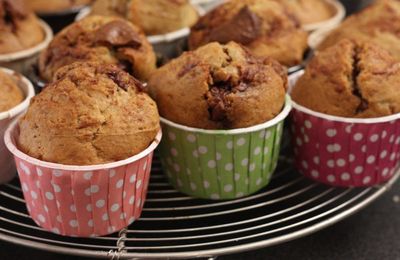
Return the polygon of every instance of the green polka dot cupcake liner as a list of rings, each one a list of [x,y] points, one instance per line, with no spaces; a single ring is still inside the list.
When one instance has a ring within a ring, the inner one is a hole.
[[[265,187],[269,184],[272,175],[276,168],[279,156],[284,120],[291,111],[291,102],[290,97],[286,97],[285,107],[277,117],[265,123],[247,128],[231,130],[207,130],[188,127],[174,123],[163,118],[161,119],[164,137],[160,145],[161,162],[170,182],[178,191],[197,198],[217,200],[225,200],[234,199],[250,195]]]

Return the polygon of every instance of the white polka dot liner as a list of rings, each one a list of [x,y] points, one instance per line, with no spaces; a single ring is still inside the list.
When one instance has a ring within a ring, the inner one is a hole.
[[[18,150],[15,144],[19,131],[18,125],[14,122],[5,133],[5,143],[14,156],[21,185],[30,215],[39,226],[51,232],[66,236],[89,237],[107,235],[118,231],[128,226],[136,219],[140,217],[147,191],[152,162],[153,153],[161,140],[161,131],[157,136],[155,141],[143,152],[135,156],[122,161],[108,164],[91,166],[69,166],[45,162],[32,158]]]
[[[315,112],[301,106],[293,102],[292,122],[293,144],[296,152],[295,158],[297,169],[306,176],[315,180],[332,186],[349,187],[365,187],[377,185],[389,181],[394,174],[400,158],[400,114],[374,119],[356,119],[336,117]],[[292,87],[297,80],[304,72],[300,71],[288,77]]]
[[[23,84],[20,84],[20,87],[25,96],[24,101],[15,107],[7,111],[0,112],[0,136],[3,137],[6,130],[9,125],[17,116],[25,111],[29,105],[30,100],[34,95],[34,88],[30,81],[24,77],[20,77]],[[16,175],[16,171],[15,166],[12,159],[12,154],[6,149],[5,144],[1,139],[0,141],[0,184],[6,183],[13,179]],[[14,71],[4,68],[0,68],[1,71],[7,74],[13,74]]]
[[[224,200],[247,196],[260,190],[268,184],[277,164],[284,120],[288,115],[291,109],[291,101],[288,97],[285,107],[276,118],[263,124],[248,128],[232,130],[205,130],[187,127],[162,119],[163,129],[165,136],[160,146],[161,158],[164,169],[172,185],[180,191],[193,197],[217,200]]]

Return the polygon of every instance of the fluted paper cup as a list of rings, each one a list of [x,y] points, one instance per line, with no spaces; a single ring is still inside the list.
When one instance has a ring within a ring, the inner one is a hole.
[[[335,13],[330,19],[323,21],[315,23],[309,24],[303,26],[303,29],[309,32],[312,32],[316,30],[324,29],[328,29],[333,27],[337,27],[342,21],[345,17],[346,16],[346,12],[345,8],[341,2],[337,0],[322,0],[326,2],[331,6]]]
[[[44,40],[40,43],[28,49],[13,53],[7,54],[0,54],[0,66],[8,68],[14,70],[23,74],[27,73],[32,65],[36,63],[36,60],[40,52],[48,46],[53,37],[53,33],[50,27],[43,21],[39,21],[43,29],[45,36]]]
[[[20,82],[18,86],[22,91],[25,97],[24,101],[15,107],[9,110],[4,112],[0,112],[0,184],[3,184],[13,179],[16,175],[16,170],[14,162],[12,158],[12,154],[7,150],[3,138],[4,134],[7,128],[10,124],[18,115],[22,113],[28,108],[30,100],[35,94],[34,88],[30,81],[24,77],[20,75],[16,76],[21,78]],[[11,70],[3,68],[0,68],[0,70],[10,75],[16,74]]]
[[[228,0],[191,0],[191,3],[196,6],[200,6],[202,8],[207,12],[213,9],[227,1]]]
[[[5,142],[8,148],[14,155],[23,192],[26,202],[28,211],[33,220],[40,226],[48,231],[66,236],[91,237],[101,236],[113,233],[126,227],[140,217],[147,191],[152,162],[153,152],[161,140],[161,131],[157,136],[153,143],[140,154],[119,162],[93,166],[69,166],[45,162],[31,157],[20,151],[16,145],[19,129],[17,121],[8,128],[5,137]]]
[[[161,159],[164,169],[172,185],[178,190],[193,197],[217,200],[233,199],[246,196],[255,193],[267,185],[277,165],[284,121],[291,109],[291,100],[287,97],[285,106],[281,113],[274,119],[263,124],[248,128],[232,130],[208,130],[186,127],[164,119],[161,120],[165,137],[160,145]]]
[[[312,111],[298,104],[293,101],[292,124],[293,142],[296,166],[302,174],[316,181],[333,186],[348,187],[365,187],[372,186],[386,182],[394,175],[400,156],[400,114],[371,119],[357,119],[332,116]],[[305,71],[301,71],[288,77],[292,88]]]

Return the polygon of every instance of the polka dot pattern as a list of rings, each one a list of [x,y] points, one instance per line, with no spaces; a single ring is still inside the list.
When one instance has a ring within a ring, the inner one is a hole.
[[[351,123],[340,122],[316,117],[295,109],[292,111],[293,121],[292,129],[293,135],[293,147],[295,151],[295,157],[296,165],[300,172],[308,177],[320,182],[334,186],[353,187],[357,187],[370,186],[385,182],[392,176],[388,173],[395,169],[400,153],[400,120],[395,120],[392,124],[389,122],[371,124]]]

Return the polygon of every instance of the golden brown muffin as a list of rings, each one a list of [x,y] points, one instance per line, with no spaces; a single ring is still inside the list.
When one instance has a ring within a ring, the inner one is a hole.
[[[87,5],[92,1],[90,0],[26,0],[30,8],[34,11],[38,13],[49,13],[66,11],[70,10],[74,8],[81,7],[85,5]]]
[[[294,89],[292,94],[293,100],[299,104],[312,110],[330,115],[353,118],[372,118],[386,116],[400,112],[400,66],[389,53],[377,46],[367,43],[357,44],[348,40],[342,40],[338,44],[318,53],[307,66],[305,74],[300,78]]]
[[[46,161],[69,165],[90,165],[106,163],[126,159],[143,151],[153,142],[159,130],[159,117],[156,104],[146,93],[142,92],[140,83],[128,74],[115,66],[96,63],[84,63],[78,62],[60,69],[55,77],[56,81],[46,87],[40,94],[33,98],[27,113],[20,121],[20,133],[18,144],[22,151],[35,158]]]
[[[287,80],[286,71],[279,63],[271,59],[256,58],[239,45],[233,42],[226,45],[221,45],[217,43],[211,43],[200,48],[193,52],[186,52],[180,57],[172,61],[155,72],[149,82],[149,91],[158,104],[160,114],[167,119],[183,125],[205,129],[232,129],[248,127],[262,123],[272,119],[280,113],[285,102],[285,97]]]
[[[21,51],[32,47],[42,42],[45,36],[43,29],[34,13],[27,9],[23,0],[0,0],[0,54],[6,54]]]
[[[8,110],[16,106],[22,102],[24,98],[24,96],[21,90],[18,85],[18,79],[13,76],[10,75],[5,73],[0,70],[0,112],[3,112]]]
[[[141,30],[132,24],[120,18],[114,17],[91,16],[86,18],[67,27],[57,35],[55,37],[45,51],[41,54],[39,62],[39,69],[41,77],[49,82],[57,70],[63,66],[70,64],[77,61],[96,61],[111,64],[116,64],[121,68],[131,73],[141,80],[146,80],[156,67],[156,57],[152,47]]]
[[[335,44],[342,39],[346,38],[355,41],[365,41],[379,45],[392,54],[396,59],[400,59],[400,1],[394,0],[380,0],[365,9],[359,13],[351,16],[344,21],[337,29],[333,30],[317,49],[324,49]]]
[[[113,15],[123,17],[129,20],[144,30],[146,35],[152,35],[169,33],[186,27],[190,27],[195,24],[198,19],[198,13],[188,0],[117,0],[113,1],[105,0],[97,0],[92,7],[92,14],[103,15]]]
[[[189,45],[192,50],[200,46],[210,42],[216,41],[224,44],[230,41],[234,41],[240,43],[250,49],[254,55],[262,57],[270,56],[286,66],[293,66],[300,63],[307,48],[307,33],[301,29],[300,24],[295,17],[288,13],[288,10],[281,3],[271,0],[233,0],[221,5],[201,18],[197,24],[193,27],[189,40]]]
[[[325,21],[331,18],[335,15],[335,10],[330,3],[324,0],[284,0],[283,3],[288,6],[291,10],[298,18],[303,25],[306,25]],[[280,1],[282,0],[277,0]]]

